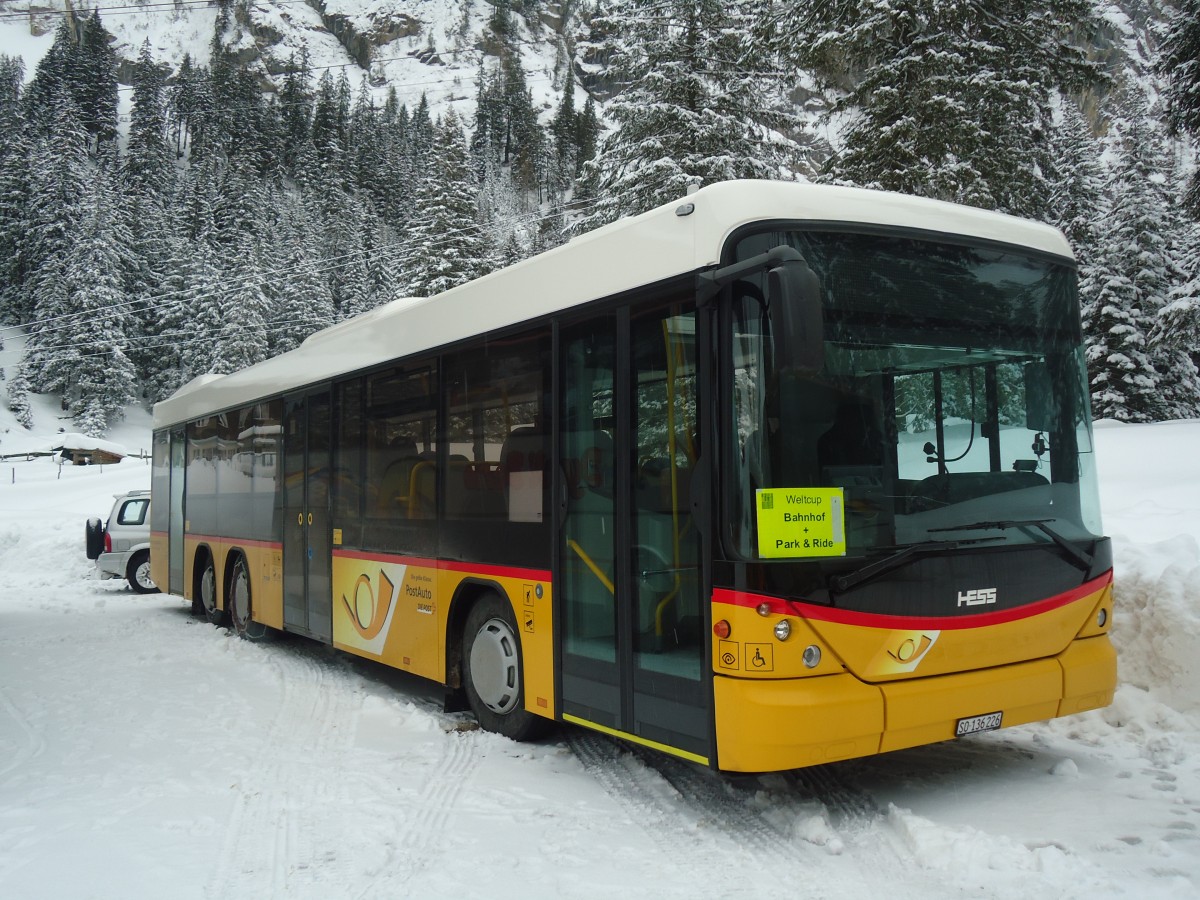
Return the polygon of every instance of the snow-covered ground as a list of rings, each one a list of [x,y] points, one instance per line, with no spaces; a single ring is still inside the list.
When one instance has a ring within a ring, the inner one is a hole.
[[[468,716],[442,713],[435,686],[297,639],[253,646],[194,618],[178,598],[135,595],[123,583],[97,580],[84,554],[84,520],[109,513],[113,493],[149,485],[146,463],[62,469],[46,459],[0,461],[0,898],[298,898],[831,897],[1196,897],[1200,892],[1200,486],[1196,462],[1200,421],[1144,426],[1100,425],[1096,430],[1106,527],[1115,539],[1121,684],[1113,707],[1081,716],[787,775],[730,778],[572,729],[530,746],[471,729]],[[39,402],[35,433],[23,433],[0,406],[0,455],[47,442],[59,425],[55,408]],[[139,412],[111,437],[134,450],[148,445],[149,417]]]

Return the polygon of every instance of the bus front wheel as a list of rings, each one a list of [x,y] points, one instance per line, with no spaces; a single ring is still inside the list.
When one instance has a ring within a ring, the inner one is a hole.
[[[514,740],[527,740],[544,730],[547,721],[525,710],[520,642],[513,614],[508,603],[495,593],[489,593],[480,599],[468,614],[464,629],[463,652],[463,681],[471,709],[484,729],[504,735]]]

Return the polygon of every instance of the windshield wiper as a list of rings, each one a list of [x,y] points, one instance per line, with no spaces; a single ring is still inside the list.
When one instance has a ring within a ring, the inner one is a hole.
[[[1080,549],[1048,525],[1054,519],[1031,519],[1029,520],[1006,520],[972,523],[956,526],[927,529],[929,533],[940,532],[978,530],[1003,530],[1015,528],[1029,534],[1029,529],[1034,528],[1046,535],[1057,546],[1077,565],[1086,572],[1092,568],[1093,556]]]
[[[834,592],[843,593],[876,577],[900,567],[915,557],[951,550],[963,545],[984,542],[987,538],[940,541],[933,540],[906,546],[893,553],[848,574],[831,577],[829,581],[830,587]]]

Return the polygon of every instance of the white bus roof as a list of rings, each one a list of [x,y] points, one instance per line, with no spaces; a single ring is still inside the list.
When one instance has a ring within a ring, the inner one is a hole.
[[[1062,234],[1050,226],[984,210],[888,192],[776,181],[733,181],[718,183],[639,216],[627,218],[577,238],[561,246],[431,298],[403,298],[316,333],[295,350],[231,374],[197,378],[154,407],[154,427],[160,428],[323,382],[351,372],[531,320],[591,301],[719,263],[727,237],[738,228],[757,221],[825,222],[898,227],[999,242],[1070,258],[1073,253]],[[695,207],[689,215],[679,214],[686,203]]]

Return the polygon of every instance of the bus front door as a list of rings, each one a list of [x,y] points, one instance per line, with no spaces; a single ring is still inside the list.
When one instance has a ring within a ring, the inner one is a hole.
[[[329,503],[331,430],[329,390],[321,390],[286,397],[284,417],[284,539],[283,554],[285,630],[293,631],[328,642],[332,641],[331,544]]]
[[[699,457],[694,307],[682,301],[633,311],[627,309],[562,330],[560,432],[561,465],[558,593],[562,624],[562,707],[565,720],[613,731],[703,762],[710,758],[710,685],[704,674],[703,586],[700,531],[692,520],[691,477]]]

